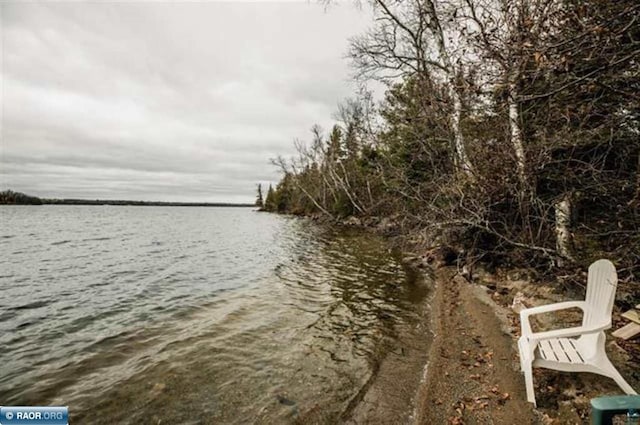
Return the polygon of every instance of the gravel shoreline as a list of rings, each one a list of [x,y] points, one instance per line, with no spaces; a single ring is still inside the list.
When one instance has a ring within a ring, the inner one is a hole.
[[[434,327],[436,335],[431,351],[425,381],[418,400],[415,424],[512,424],[517,422],[524,424],[539,423],[540,419],[526,399],[523,378],[517,369],[517,354],[514,350],[511,336],[505,332],[505,322],[500,319],[490,304],[491,300],[481,287],[470,284],[450,268],[442,268],[435,271],[437,286],[434,302],[437,306]]]
[[[472,285],[458,275],[454,267],[444,267],[436,270],[426,281],[434,288],[425,303],[421,329],[414,330],[415,335],[397,348],[397,352],[385,358],[360,396],[357,405],[343,417],[342,423],[353,425],[372,424],[513,424],[516,420],[522,424],[541,423],[540,418],[526,401],[523,378],[517,369],[517,354],[514,350],[511,336],[505,332],[506,323],[498,317],[490,305],[491,301],[482,286]]]

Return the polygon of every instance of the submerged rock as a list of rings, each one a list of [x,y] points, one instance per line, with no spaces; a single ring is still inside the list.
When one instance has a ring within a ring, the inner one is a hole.
[[[286,397],[279,394],[277,395],[276,396],[276,400],[277,399],[279,403],[288,406],[293,406],[297,403],[296,402],[287,398]]]

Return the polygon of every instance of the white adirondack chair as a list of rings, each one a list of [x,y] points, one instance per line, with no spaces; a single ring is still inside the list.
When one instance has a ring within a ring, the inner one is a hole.
[[[626,394],[637,394],[634,390],[624,379],[608,359],[605,350],[605,330],[611,328],[611,315],[617,283],[617,273],[611,261],[601,259],[595,262],[589,268],[586,301],[571,301],[525,309],[520,312],[522,335],[518,342],[521,368],[525,376],[527,400],[536,405],[533,383],[532,366],[571,372],[591,372],[612,378]],[[581,326],[536,333],[532,332],[528,317],[537,314],[578,307],[583,311],[583,320]]]

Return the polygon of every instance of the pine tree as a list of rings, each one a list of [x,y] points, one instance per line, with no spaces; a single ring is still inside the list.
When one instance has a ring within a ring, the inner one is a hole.
[[[272,212],[276,210],[276,198],[272,185],[270,184],[268,190],[264,207],[265,211],[268,211]]]
[[[264,205],[262,191],[261,187],[261,183],[260,182],[257,186],[257,195],[255,203],[256,206],[263,209]]]

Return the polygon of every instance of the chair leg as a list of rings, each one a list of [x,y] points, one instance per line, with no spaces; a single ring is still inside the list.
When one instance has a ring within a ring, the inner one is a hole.
[[[525,364],[524,362],[522,365],[525,378],[525,385],[526,389],[527,401],[533,403],[534,407],[536,407],[536,402],[533,383],[532,365],[531,360]]]
[[[626,394],[631,395],[636,395],[637,393],[626,381],[621,375],[614,367],[613,370],[610,372],[610,376]]]
[[[604,370],[606,375],[613,379],[624,392],[629,395],[636,395],[637,393],[626,381],[615,367],[610,361],[607,357],[605,357],[603,370]]]
[[[520,367],[523,374],[524,372],[527,401],[533,403],[534,407],[536,407],[536,403],[533,382],[532,366],[533,360],[533,354],[534,348],[531,347],[529,342],[525,336],[522,336],[518,341],[518,345],[520,360]]]

